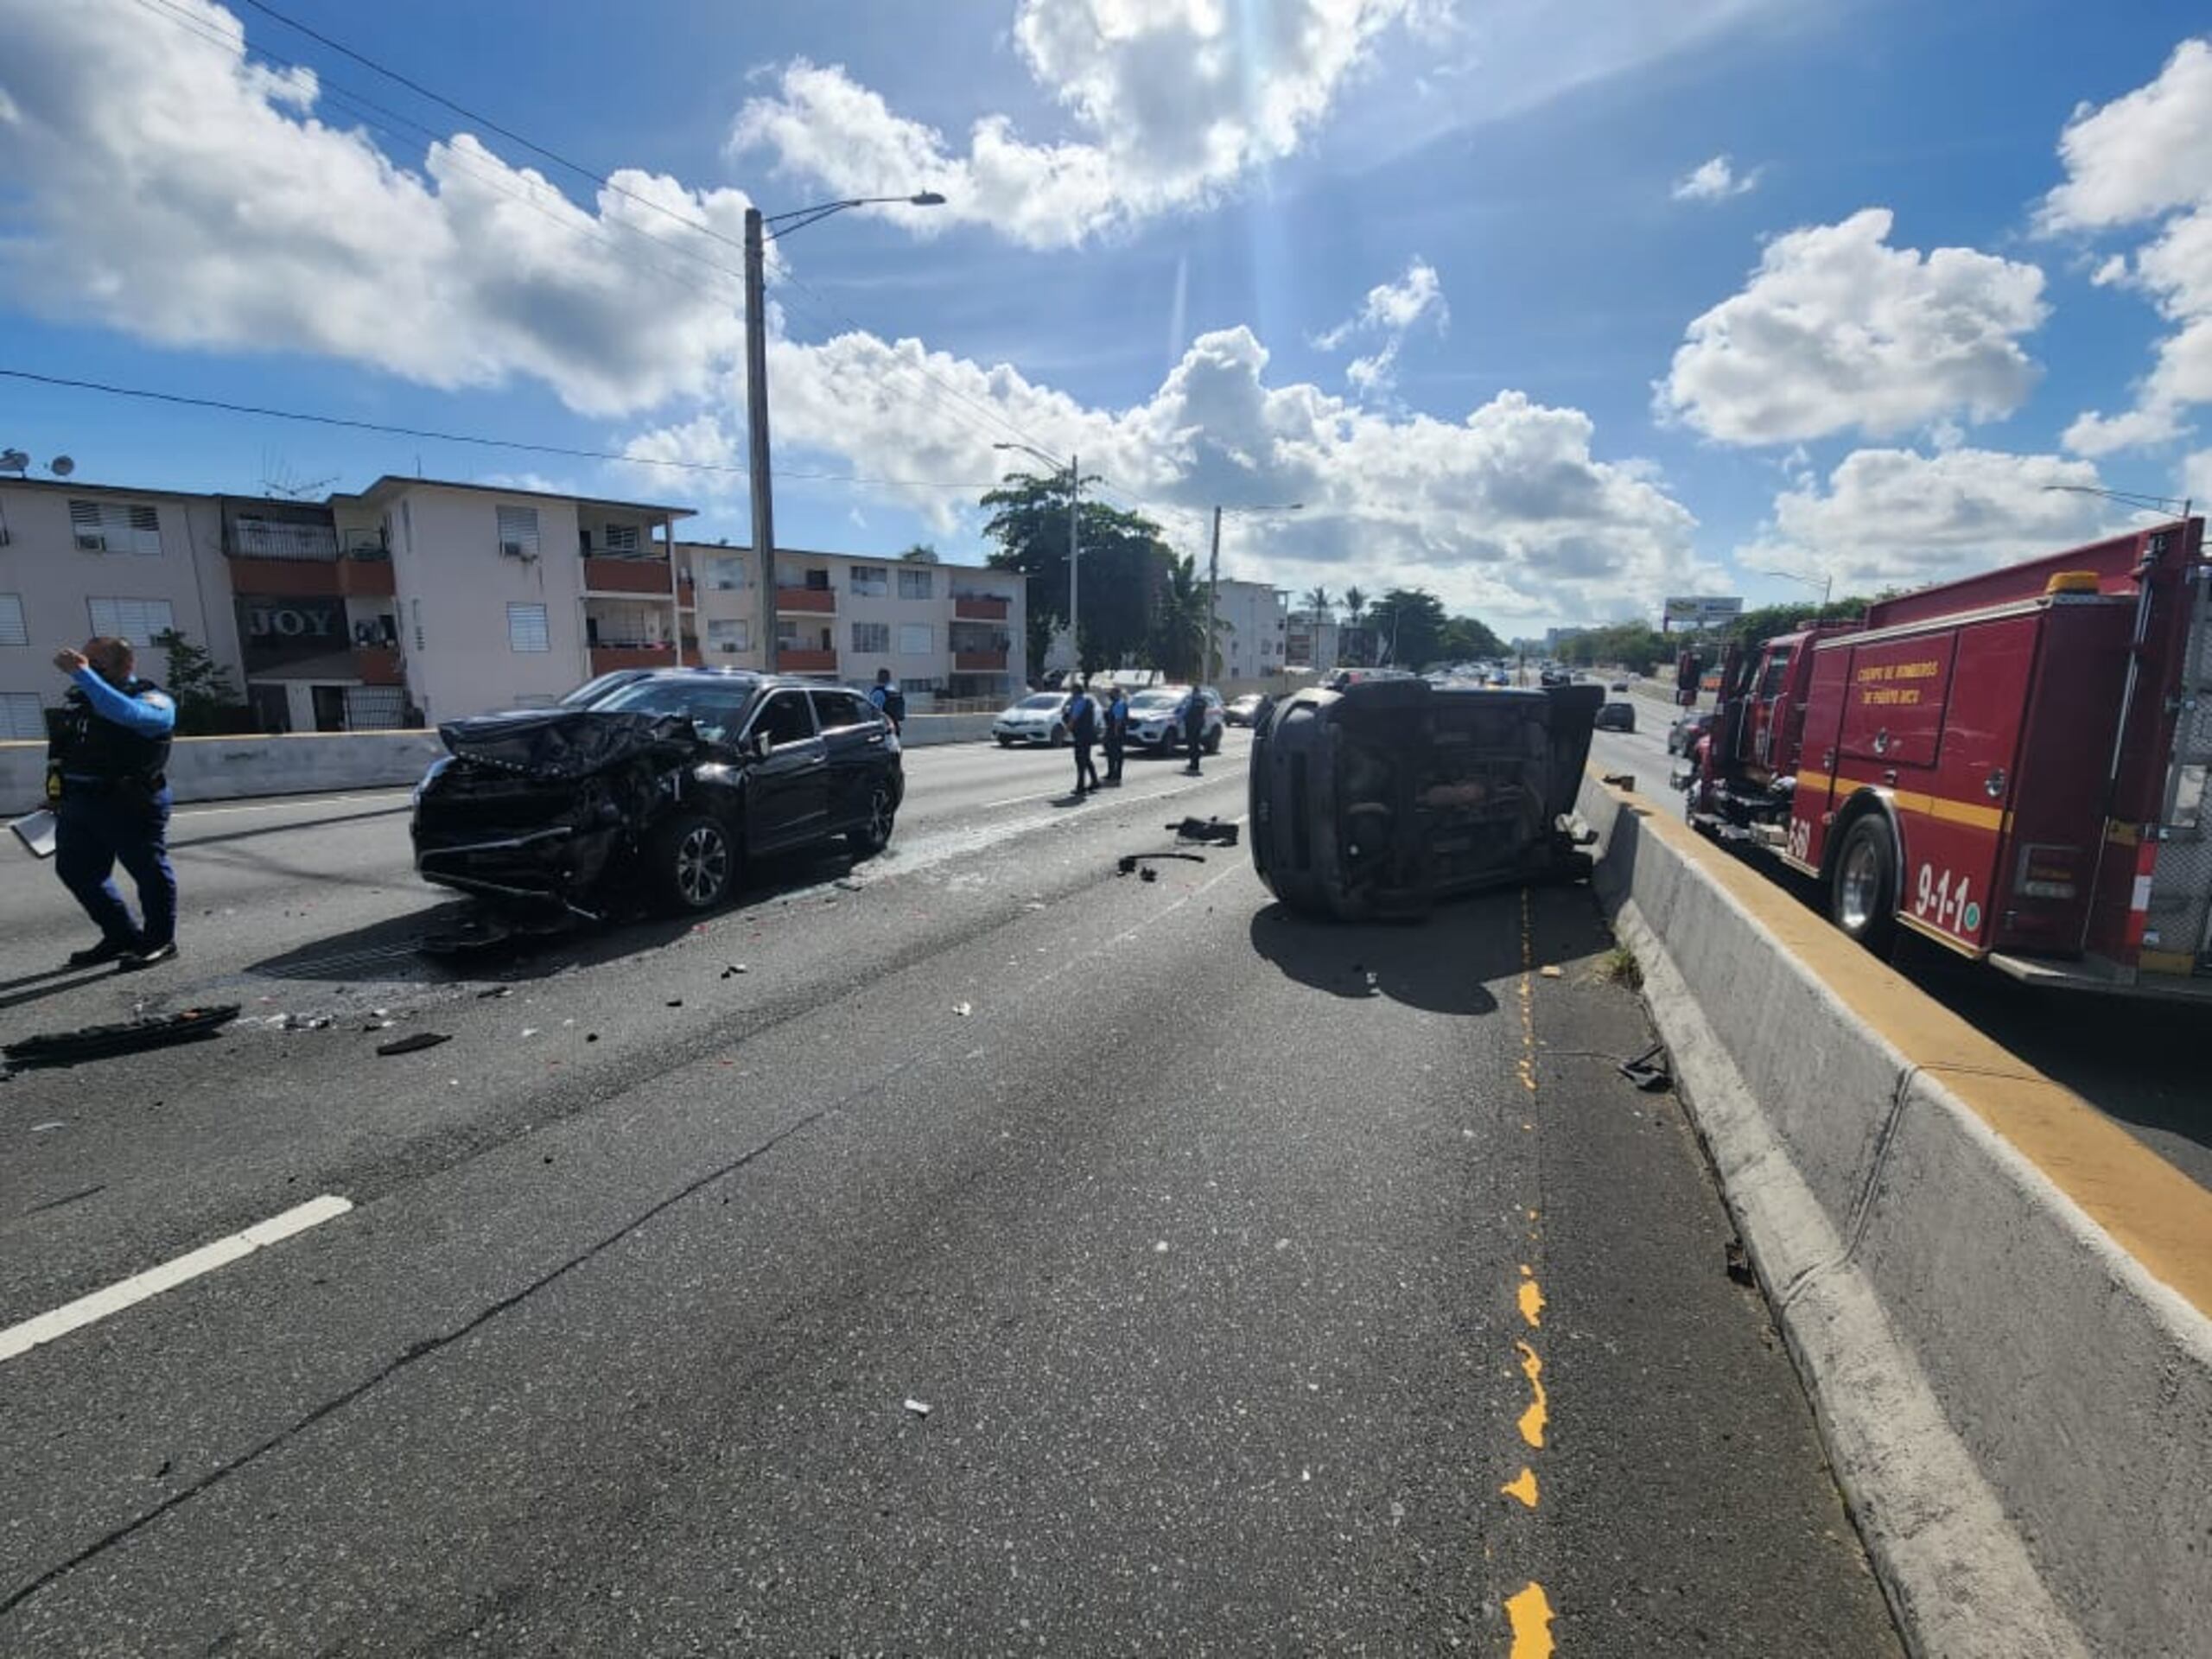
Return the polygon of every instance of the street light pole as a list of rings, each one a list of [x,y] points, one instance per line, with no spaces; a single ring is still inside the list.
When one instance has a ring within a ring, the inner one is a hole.
[[[1827,573],[1816,583],[1812,578],[1789,571],[1753,567],[1744,567],[1748,572],[1796,582],[1809,588],[1817,586],[1821,593],[1821,610],[1823,614],[1830,603],[1833,583],[1833,573]]]
[[[761,595],[758,612],[762,631],[760,658],[765,672],[775,672],[777,656],[777,600],[766,359],[765,301],[765,242],[850,207],[894,203],[915,207],[941,207],[946,199],[936,192],[920,192],[908,196],[845,199],[765,218],[756,207],[748,206],[745,212],[743,241],[749,474],[753,544],[758,556]]]
[[[777,664],[778,600],[776,593],[773,523],[770,478],[770,446],[765,344],[764,218],[757,207],[747,206],[744,220],[744,289],[746,309],[748,436],[752,543],[757,556],[760,594],[759,604],[760,649],[764,672],[774,673]]]

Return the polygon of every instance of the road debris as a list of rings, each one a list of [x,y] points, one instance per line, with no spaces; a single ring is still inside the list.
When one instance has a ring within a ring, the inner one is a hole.
[[[1635,792],[1636,776],[1629,772],[1602,774],[1601,781],[1608,785],[1618,788],[1626,792]]]
[[[666,1000],[665,1006],[671,1008],[681,1008],[683,1005],[683,998],[673,998]]]
[[[1639,1055],[1618,1064],[1617,1069],[1621,1075],[1641,1090],[1649,1093],[1662,1092],[1672,1087],[1673,1080],[1670,1064],[1666,1054],[1664,1042],[1656,1042]]]
[[[1135,854],[1121,855],[1117,861],[1117,874],[1126,875],[1137,871],[1141,861],[1160,860],[1178,860],[1199,863],[1205,862],[1205,855],[1183,852],[1166,851]]]
[[[1186,817],[1179,821],[1164,826],[1176,833],[1179,840],[1231,847],[1238,844],[1241,827],[1236,823],[1224,823],[1216,817],[1201,820],[1194,817]]]
[[[958,1017],[969,1017],[972,1014],[972,1003],[966,1001],[963,1001],[953,1005],[952,1012]]]
[[[1540,969],[1540,976],[1543,977],[1555,979],[1563,977],[1563,969],[1556,964],[1546,964]]]
[[[1756,1274],[1748,1259],[1747,1254],[1740,1241],[1732,1239],[1725,1245],[1725,1262],[1726,1274],[1735,1283],[1748,1287],[1756,1287]]]
[[[379,1056],[398,1056],[419,1052],[439,1046],[451,1039],[449,1034],[427,1031],[421,1031],[378,1045],[376,1052]]]
[[[477,1000],[489,1000],[506,997],[512,995],[512,987],[505,985],[499,985],[477,992]]]
[[[918,1417],[926,1418],[933,1408],[926,1402],[911,1397],[905,1400],[904,1408],[907,1412]]]
[[[1147,867],[1141,868],[1139,872],[1141,880],[1146,882],[1156,882],[1158,879],[1158,870]]]
[[[239,1004],[225,1004],[122,1022],[86,1026],[71,1032],[36,1034],[0,1048],[0,1055],[18,1066],[68,1065],[81,1061],[194,1040],[212,1036],[239,1015]]]
[[[730,963],[724,967],[720,977],[725,981],[734,976],[749,973],[749,967],[743,963]]]

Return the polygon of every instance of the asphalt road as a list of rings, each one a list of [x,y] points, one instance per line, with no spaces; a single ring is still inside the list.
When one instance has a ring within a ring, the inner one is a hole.
[[[2066,1085],[2200,1184],[2212,1187],[2212,1109],[2208,1109],[2201,1009],[2057,993],[2030,988],[1906,931],[1893,950],[1892,964],[1924,990],[2032,1066]],[[1605,770],[1631,772],[1641,791],[1679,810],[1681,797],[1667,787],[1668,772],[1677,763],[1663,751],[1669,710],[1640,697],[1635,700],[1640,725],[1637,734],[1599,733],[1593,739],[1592,760]],[[1759,854],[1740,854],[1808,905],[1827,913],[1826,891]]]
[[[1240,735],[1200,780],[1140,760],[1120,793],[1065,804],[1063,757],[920,750],[892,852],[856,868],[834,855],[760,870],[745,902],[696,927],[639,923],[453,979],[408,949],[440,904],[408,875],[402,801],[380,798],[188,810],[177,817],[188,954],[144,976],[34,980],[82,930],[41,866],[0,858],[0,1035],[227,997],[257,1019],[208,1043],[0,1084],[0,1354],[10,1326],[324,1194],[353,1208],[0,1364],[0,1653],[1548,1653],[1572,1655],[1891,1655],[1896,1642],[1760,1298],[1726,1276],[1726,1220],[1678,1104],[1616,1074],[1649,1036],[1586,892],[1508,892],[1448,907],[1420,928],[1311,925],[1273,906],[1239,849],[1121,877],[1118,856],[1170,848],[1169,818],[1243,811]],[[421,1029],[451,1039],[419,1054],[378,1058],[378,1041]]]

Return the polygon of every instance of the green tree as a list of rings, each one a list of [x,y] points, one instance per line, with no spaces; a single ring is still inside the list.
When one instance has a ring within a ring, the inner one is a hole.
[[[211,654],[171,627],[153,635],[152,644],[165,652],[167,666],[162,685],[177,705],[176,732],[181,735],[205,735],[221,732],[226,724],[226,717],[241,706],[241,696],[230,681],[227,669],[215,662]]]
[[[1367,613],[1368,600],[1363,591],[1356,585],[1347,588],[1343,596],[1343,603],[1349,625],[1355,631],[1359,629]]]
[[[906,550],[899,556],[902,562],[932,564],[941,563],[941,556],[932,544],[917,543]]]
[[[1394,588],[1370,604],[1370,624],[1376,642],[1378,656],[1390,665],[1418,670],[1443,660],[1442,639],[1446,619],[1440,599],[1424,589]]]
[[[1497,659],[1508,654],[1504,642],[1486,624],[1471,616],[1453,616],[1445,624],[1439,644],[1442,658],[1456,663],[1478,659]]]
[[[1153,663],[1171,680],[1196,682],[1206,677],[1204,665],[1209,654],[1207,647],[1208,586],[1197,572],[1194,556],[1171,557],[1154,605],[1151,646]]]
[[[1080,503],[1080,635],[1077,658],[1084,672],[1122,663],[1144,651],[1152,636],[1154,599],[1166,580],[1171,556],[1155,522],[1086,498]],[[982,531],[997,546],[987,560],[994,568],[1020,571],[1027,578],[1027,642],[1031,663],[1041,664],[1054,632],[1065,625],[1069,612],[1069,479],[1065,474],[1043,477],[1017,472],[981,499],[992,514]]]

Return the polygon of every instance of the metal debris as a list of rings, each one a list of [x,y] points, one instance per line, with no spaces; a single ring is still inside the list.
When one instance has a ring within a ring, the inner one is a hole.
[[[1673,1086],[1671,1069],[1663,1042],[1656,1042],[1639,1055],[1618,1065],[1617,1069],[1620,1074],[1645,1092],[1662,1092]]]
[[[1725,1261],[1726,1274],[1733,1282],[1749,1287],[1756,1286],[1756,1275],[1741,1241],[1731,1239],[1725,1246]]]
[[[398,1056],[419,1052],[439,1046],[450,1040],[450,1034],[425,1031],[421,1031],[378,1045],[376,1052],[379,1056]]]
[[[1224,823],[1213,817],[1205,820],[1187,816],[1179,821],[1165,826],[1177,834],[1179,840],[1233,847],[1238,844],[1241,826],[1233,823]]]
[[[118,1023],[91,1025],[67,1033],[35,1034],[0,1048],[6,1058],[20,1066],[66,1065],[80,1061],[194,1040],[213,1035],[239,1015],[239,1004],[226,1004]]]
[[[909,1413],[918,1417],[925,1418],[931,1412],[931,1407],[926,1402],[911,1397],[905,1400],[904,1408]]]
[[[958,1017],[969,1017],[972,1014],[972,1003],[966,1001],[963,1001],[953,1005],[952,1012]]]
[[[1636,782],[1634,774],[1628,772],[1603,773],[1601,780],[1604,784],[1618,788],[1626,792],[1634,792]]]

